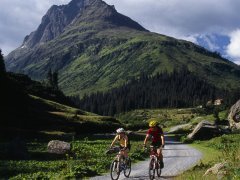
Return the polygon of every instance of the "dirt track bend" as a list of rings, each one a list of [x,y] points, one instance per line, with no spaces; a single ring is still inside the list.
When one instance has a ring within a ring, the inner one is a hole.
[[[162,173],[160,178],[155,178],[158,179],[171,179],[176,176],[180,174],[184,171],[190,168],[198,162],[201,158],[202,154],[197,150],[185,144],[180,143],[172,140],[168,138],[166,138],[166,144],[164,150],[163,148],[164,164],[166,166],[162,169]],[[132,166],[132,172],[131,170],[130,178],[125,178],[123,174],[122,172],[119,179],[133,180],[142,180],[149,179],[148,176],[148,169],[149,159],[146,159],[146,160],[133,165]],[[108,174],[91,178],[91,180],[104,180],[111,179],[108,172]]]

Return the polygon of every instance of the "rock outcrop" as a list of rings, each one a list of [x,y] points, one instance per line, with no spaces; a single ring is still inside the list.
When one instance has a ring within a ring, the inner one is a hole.
[[[187,137],[190,139],[199,140],[203,140],[210,139],[217,136],[221,133],[217,126],[214,124],[208,121],[204,121],[206,120],[199,122],[198,124],[194,129]]]
[[[239,100],[231,107],[230,112],[228,116],[228,118],[231,129],[240,129],[240,100]]]
[[[55,140],[53,140],[49,142],[47,148],[49,153],[60,154],[64,154],[70,152],[71,148],[71,144],[63,141]]]
[[[225,161],[224,163],[220,163],[216,164],[212,167],[207,170],[204,175],[205,176],[211,174],[217,175],[219,179],[220,178],[226,173],[224,170],[224,168],[226,165]]]
[[[76,17],[87,5],[88,4],[86,0],[72,0],[68,5],[64,5],[60,6],[54,5],[49,9],[45,16],[43,16],[42,21],[40,25],[37,30],[33,32],[29,35],[25,37],[22,47],[27,47],[31,48],[40,43],[44,43],[53,39],[58,36],[63,32],[65,27],[69,25]]]

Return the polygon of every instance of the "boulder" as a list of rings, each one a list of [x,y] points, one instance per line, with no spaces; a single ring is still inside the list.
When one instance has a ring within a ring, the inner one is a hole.
[[[221,133],[217,126],[215,124],[205,120],[204,120],[199,123],[198,124],[194,129],[187,137],[190,139],[199,140],[203,140],[210,139],[217,136]]]
[[[240,100],[239,100],[231,107],[230,112],[228,116],[228,119],[231,129],[240,129]]]
[[[223,176],[222,175],[226,174],[225,170],[224,172],[224,167],[226,166],[226,162],[222,162],[224,163],[219,163],[214,165],[214,166],[210,168],[205,172],[204,176],[211,174]]]
[[[64,154],[70,152],[71,148],[71,144],[63,141],[55,140],[53,140],[49,142],[47,148],[47,149],[49,153],[60,154]]]

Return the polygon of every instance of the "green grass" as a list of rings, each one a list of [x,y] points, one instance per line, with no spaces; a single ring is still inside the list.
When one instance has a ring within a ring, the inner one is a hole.
[[[106,91],[114,87],[119,87],[133,77],[139,77],[142,72],[143,72],[149,75],[154,75],[162,71],[172,72],[173,69],[177,69],[183,64],[190,63],[189,68],[198,75],[203,76],[212,83],[217,82],[216,84],[222,87],[222,77],[210,76],[206,76],[206,69],[212,65],[208,62],[218,62],[216,59],[199,53],[192,54],[194,47],[190,47],[193,49],[182,48],[187,42],[182,42],[180,43],[173,39],[163,36],[132,31],[124,30],[118,30],[114,29],[98,33],[97,36],[93,36],[91,40],[95,40],[96,41],[94,45],[90,44],[80,56],[85,56],[84,63],[78,61],[78,58],[72,61],[69,65],[65,67],[61,75],[67,81],[60,81],[61,86],[67,94],[88,94],[91,92],[102,91]],[[240,81],[230,75],[226,79],[230,85],[235,81]],[[77,83],[72,83],[67,80],[67,75],[73,75]],[[76,65],[81,72],[73,70]],[[101,49],[95,51],[97,46]],[[211,68],[217,72],[219,71],[213,68]],[[163,43],[170,44],[172,45],[166,45]],[[103,38],[103,41],[98,41]],[[108,34],[107,38],[105,34]],[[222,62],[221,62],[223,64],[227,64]]]
[[[222,155],[222,153],[217,150],[212,148],[208,146],[206,146],[200,142],[196,142],[190,145],[190,146],[194,147],[194,148],[199,150],[203,154],[203,158],[201,159],[201,163],[206,164],[212,163],[213,159],[214,161],[219,159]]]
[[[51,121],[56,120],[62,120],[63,123],[66,123],[67,128],[75,128],[75,132],[78,125],[81,130],[81,126],[95,128],[96,130],[107,128],[113,129],[120,125],[119,120],[118,122],[115,118],[108,116],[102,116],[92,113],[84,111],[83,110],[64,105],[59,103],[34,96],[30,97],[34,100],[33,102],[38,105],[36,107],[32,107],[35,111],[39,109],[45,109],[43,110],[48,112],[47,113],[42,111],[38,112],[38,118],[39,120],[44,119],[46,119],[47,123],[51,123]],[[55,127],[55,131],[59,130]],[[58,124],[56,124],[56,127],[58,127]],[[71,125],[69,124],[74,123]]]
[[[1,136],[0,139],[8,138],[12,138],[20,136],[29,137],[40,134],[38,132],[45,132],[49,133],[54,132],[69,133],[82,134],[90,132],[95,133],[100,133],[113,132],[119,127],[123,126],[120,122],[113,117],[107,116],[102,116],[92,113],[87,112],[80,109],[75,108],[58,103],[42,98],[30,95],[28,107],[28,110],[25,116],[20,120],[16,116],[12,120],[12,124],[0,128],[1,131],[4,136],[5,137]],[[19,120],[21,123],[19,126]]]
[[[131,129],[135,129],[135,130],[147,128],[149,119],[154,118],[155,118],[164,129],[166,131],[170,130],[170,128],[177,125],[186,124],[188,123],[194,126],[196,125],[203,120],[206,120],[212,122],[217,118],[212,114],[212,110],[208,112],[205,108],[182,108],[178,109],[176,108],[169,109],[164,108],[160,109],[141,109],[133,110],[128,112],[122,113],[115,115],[115,116],[121,123],[126,124],[127,127]],[[219,112],[219,116],[220,120],[223,120],[227,118],[227,110],[222,110]],[[186,129],[186,133],[190,130]]]
[[[224,179],[239,179],[240,177],[240,144],[239,137],[240,139],[240,134],[233,134],[229,135],[224,135],[220,137],[215,138],[208,141],[197,141],[190,145],[197,149],[203,153],[203,157],[200,162],[200,163],[190,170],[184,173],[176,179],[218,179],[219,177],[220,176],[211,174],[203,177],[204,173],[211,167],[215,164],[223,162],[227,162],[223,170],[225,175],[221,178]]]
[[[75,108],[65,105],[58,103],[56,103],[56,102],[41,98],[36,96],[30,95],[31,98],[39,102],[48,106],[49,108],[54,109],[57,111],[71,114],[79,114],[92,116],[96,116],[96,114],[80,110],[80,109]]]
[[[200,108],[187,108],[183,109],[144,109],[134,110],[129,112],[123,113],[116,115],[116,118],[121,122],[132,128],[136,127],[137,128],[142,128],[147,127],[148,120],[151,118],[156,118],[156,119],[165,130],[169,130],[171,128],[170,127],[182,124],[191,123],[193,122],[196,123],[195,121],[199,122],[203,119],[205,118],[204,111],[204,109]],[[201,116],[200,120],[198,117]]]
[[[102,173],[108,172],[110,164],[113,159],[114,155],[106,155],[105,152],[109,147],[113,137],[106,138],[97,138],[92,136],[86,137],[75,138],[76,140],[72,141],[72,152],[64,156],[56,156],[47,153],[47,141],[42,139],[40,140],[30,141],[26,144],[29,152],[29,159],[25,160],[0,160],[0,177],[10,179],[71,179],[75,178],[80,179],[86,177],[98,175]],[[133,162],[145,159],[143,158],[148,155],[142,151],[142,148],[139,148],[142,143],[143,139],[142,137],[136,137],[136,139],[131,139],[132,148],[130,152],[130,156]],[[0,152],[3,145],[3,143],[0,143]]]

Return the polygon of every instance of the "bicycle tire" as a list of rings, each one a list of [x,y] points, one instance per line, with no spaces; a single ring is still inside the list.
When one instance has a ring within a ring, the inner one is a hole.
[[[159,178],[161,175],[161,171],[160,162],[158,160],[157,165],[157,169],[156,167],[157,175]]]
[[[124,176],[127,177],[129,177],[131,172],[131,160],[129,157],[126,161],[124,172]],[[130,171],[127,171],[128,170]]]
[[[150,159],[149,168],[149,176],[150,180],[153,180],[155,177],[155,159],[153,158]]]
[[[110,169],[110,173],[111,177],[112,180],[118,180],[118,179],[120,175],[120,170],[119,161],[115,160],[111,163]],[[116,177],[114,173],[114,171],[116,173]]]

